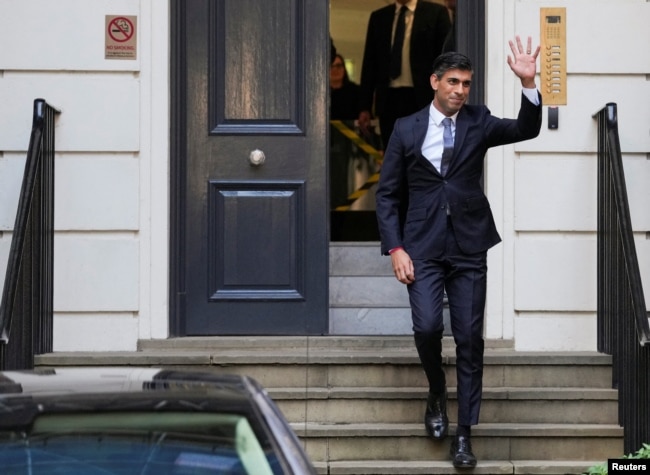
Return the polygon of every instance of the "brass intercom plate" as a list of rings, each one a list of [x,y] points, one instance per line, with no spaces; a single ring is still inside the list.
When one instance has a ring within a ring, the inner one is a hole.
[[[540,17],[541,46],[540,59],[540,88],[544,105],[567,105],[567,99],[566,76],[567,78],[566,63],[566,8],[540,8]]]

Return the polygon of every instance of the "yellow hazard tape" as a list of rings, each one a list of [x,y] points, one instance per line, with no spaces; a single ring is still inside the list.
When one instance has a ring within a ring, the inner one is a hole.
[[[382,158],[382,154],[369,144],[362,138],[351,129],[345,125],[342,121],[338,120],[332,120],[331,123],[337,130],[365,152],[371,157],[381,162]]]
[[[377,164],[381,165],[383,158],[382,154],[369,144],[365,140],[339,120],[332,120],[331,123],[338,131],[361,149],[372,158],[374,159]],[[379,181],[379,173],[375,173],[369,177],[367,181],[358,189],[348,196],[347,200],[347,204],[338,206],[334,209],[337,211],[345,211],[349,210],[352,204],[366,194],[372,186]]]

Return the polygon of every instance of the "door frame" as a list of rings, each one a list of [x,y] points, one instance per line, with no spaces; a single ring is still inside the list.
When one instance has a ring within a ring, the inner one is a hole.
[[[184,280],[185,248],[187,235],[183,212],[187,198],[185,155],[187,149],[185,116],[187,112],[183,94],[186,89],[186,61],[183,53],[186,48],[186,39],[182,29],[185,22],[182,0],[170,0],[170,165],[170,199],[169,210],[170,214],[169,243],[169,337],[184,335],[185,284]],[[474,71],[470,100],[474,104],[483,104],[485,95],[485,0],[457,0],[455,26],[456,43],[458,51],[468,55],[475,65],[480,65]],[[325,16],[322,21],[327,23],[330,19]],[[325,219],[329,219],[329,212]]]
[[[474,72],[472,78],[472,85],[469,97],[469,103],[477,105],[484,105],[485,101],[485,61],[486,55],[485,51],[486,35],[485,25],[486,21],[485,12],[485,0],[457,0],[456,7],[455,30],[457,50],[470,58],[474,66]]]
[[[182,7],[183,0],[170,0],[170,147],[170,235],[169,322],[169,333],[171,337],[183,335],[185,299],[184,266],[185,262],[186,228],[183,217],[187,193],[186,180],[185,153],[187,149],[186,130],[186,103],[183,99],[186,88],[186,59],[183,53],[186,49],[186,38],[182,29],[185,22],[185,11]]]

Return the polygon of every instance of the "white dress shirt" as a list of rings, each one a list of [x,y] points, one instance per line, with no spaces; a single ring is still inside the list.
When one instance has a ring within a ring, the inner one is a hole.
[[[436,109],[432,103],[429,109],[429,121],[425,138],[422,147],[422,155],[429,160],[439,172],[444,147],[443,138],[444,127],[441,121],[446,117],[443,113]],[[455,139],[456,121],[458,113],[450,117],[452,121],[452,135]]]

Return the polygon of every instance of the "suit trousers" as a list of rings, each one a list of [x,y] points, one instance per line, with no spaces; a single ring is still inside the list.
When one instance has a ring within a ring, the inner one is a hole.
[[[456,347],[456,359],[458,406],[458,423],[462,425],[474,425],[478,423],[482,391],[483,359],[484,348],[483,329],[487,274],[487,251],[471,255],[465,254],[458,247],[451,221],[448,217],[446,231],[446,249],[444,255],[434,259],[413,260],[415,279],[408,287],[412,315],[413,327],[418,353],[429,382],[430,390],[438,391],[442,390],[440,381],[430,381],[438,378],[442,371],[439,353],[441,349],[440,340],[444,329],[443,316],[443,297],[446,290],[449,303],[451,327]]]

